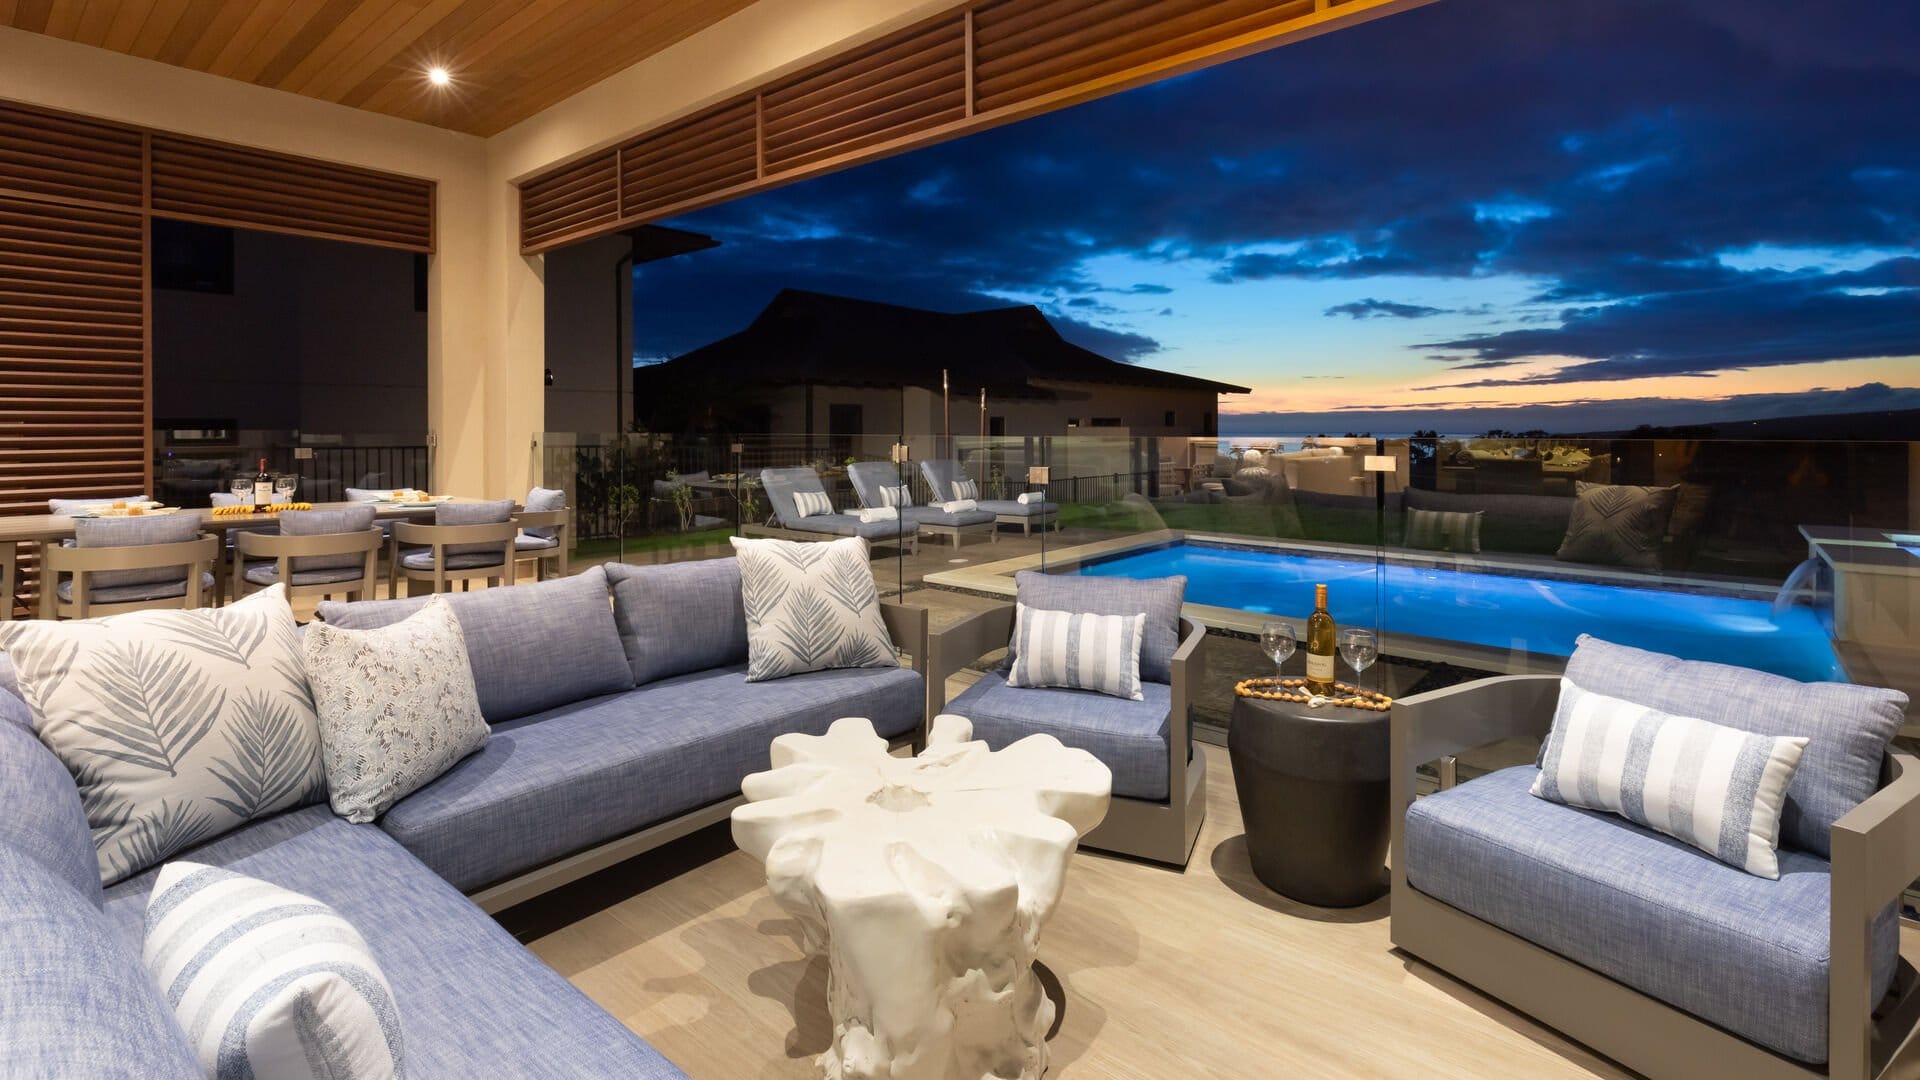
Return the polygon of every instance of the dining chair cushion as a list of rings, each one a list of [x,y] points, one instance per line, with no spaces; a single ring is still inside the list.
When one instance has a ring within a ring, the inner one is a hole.
[[[1171,681],[1171,662],[1179,644],[1179,621],[1187,580],[1184,576],[1144,579],[1054,574],[1023,570],[1016,574],[1017,603],[1033,608],[1061,611],[1116,615],[1147,614],[1141,649],[1140,677],[1143,682],[1167,683]],[[1017,658],[1017,643],[1010,643],[1009,660]]]
[[[314,801],[326,793],[318,730],[294,621],[283,587],[276,586],[223,608],[149,611],[78,621],[25,620],[0,623],[0,646],[12,655],[37,734],[74,776],[91,825],[101,880],[108,885],[254,819]]]
[[[434,596],[410,616],[385,626],[352,631],[322,621],[311,624],[301,646],[315,705],[328,778],[329,802],[335,813],[354,823],[371,823],[397,801],[430,782],[485,745],[490,730],[483,716],[462,625],[445,596]]]
[[[512,500],[466,503],[442,503],[435,509],[435,525],[450,526],[503,523],[511,520],[514,504]],[[498,562],[503,547],[497,543],[447,545],[444,550],[447,555],[485,554],[494,556],[494,562]]]
[[[525,500],[523,509],[528,512],[550,512],[566,509],[566,493],[562,490],[536,487],[530,490]],[[540,526],[522,530],[524,535],[549,540],[557,539],[557,526]]]
[[[514,544],[516,551],[558,551],[559,543],[557,537],[542,537],[534,535],[535,530],[523,530],[515,537]]]
[[[116,502],[149,502],[147,494],[141,494],[70,499],[53,498],[48,500],[50,514],[63,516]]]
[[[748,655],[747,623],[742,600],[741,565],[735,557],[646,566],[614,562],[603,564],[612,589],[614,617],[635,685],[643,685],[667,677],[742,662]]]
[[[504,568],[499,548],[490,546],[490,551],[478,553],[447,554],[444,567],[450,571],[490,568]],[[433,553],[430,549],[411,551],[401,557],[401,565],[407,570],[428,571],[434,570]]]
[[[447,596],[462,627],[483,714],[494,723],[587,698],[631,688],[633,681],[608,599],[608,579],[604,568],[596,566],[576,575],[539,582]],[[330,624],[354,630],[394,624],[425,605],[428,596],[402,599],[320,603],[318,617]]]
[[[325,509],[284,511],[277,515],[281,532],[288,536],[304,536],[363,533],[372,528],[376,514],[373,506],[353,506]],[[334,555],[300,557],[290,561],[293,572],[346,569],[364,570],[365,553],[347,553]]]
[[[817,670],[898,666],[898,657],[883,621],[866,541],[857,537],[820,542],[732,537],[742,580],[742,601],[747,625],[749,681],[762,681]]]
[[[91,548],[130,547],[188,542],[200,538],[201,523],[197,514],[184,513],[117,518],[79,518],[74,520],[75,546],[82,549]],[[157,582],[185,582],[186,570],[180,565],[136,569],[105,571],[89,574],[90,589]]]
[[[101,587],[89,582],[88,601],[90,605],[107,605],[173,599],[185,596],[187,589],[187,578],[181,577],[170,581],[150,582]],[[64,579],[57,586],[56,593],[62,602],[72,603],[74,599],[73,581]],[[214,574],[202,571],[202,590],[209,595],[215,587],[216,581]]]
[[[301,586],[356,582],[364,577],[362,566],[312,570],[292,570],[290,584],[294,586]],[[260,586],[271,586],[279,581],[277,562],[260,562],[249,565],[243,575],[246,581]]]

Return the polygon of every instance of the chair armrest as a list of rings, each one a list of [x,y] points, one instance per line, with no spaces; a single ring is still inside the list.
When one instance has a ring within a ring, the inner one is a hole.
[[[1831,1075],[1865,1076],[1887,1047],[1876,1046],[1872,984],[1872,924],[1880,912],[1920,875],[1920,761],[1905,753],[1888,752],[1883,786],[1831,826],[1829,921],[1830,925],[1829,1050]],[[1914,998],[1910,993],[1894,1005],[1891,1027],[1898,1039],[1914,1022]]]
[[[912,670],[926,675],[928,663],[928,609],[883,600],[880,605],[882,617],[892,643],[899,649],[908,653],[912,658]]]
[[[928,669],[925,673],[929,683],[929,709],[936,712],[945,705],[945,681],[982,655],[1007,646],[1011,638],[1015,612],[1015,604],[1004,603],[977,613],[930,635]]]
[[[1168,724],[1169,774],[1169,798],[1177,802],[1185,797],[1191,745],[1191,706],[1205,672],[1202,646],[1208,630],[1199,620],[1183,616],[1180,620],[1181,641],[1171,660],[1171,696]]]
[[[1558,699],[1559,675],[1521,675],[1489,678],[1399,699],[1391,706],[1392,766],[1396,780],[1403,771],[1410,777],[1418,764],[1512,737],[1544,737],[1550,729]]]

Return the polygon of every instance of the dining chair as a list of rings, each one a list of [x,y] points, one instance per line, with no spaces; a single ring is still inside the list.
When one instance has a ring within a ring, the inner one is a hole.
[[[290,596],[346,596],[357,599],[377,599],[378,557],[386,542],[386,533],[374,525],[374,510],[371,506],[281,512],[278,533],[244,532],[235,537],[231,596],[236,600],[253,590],[285,582]]]
[[[432,592],[445,592],[453,581],[459,581],[464,592],[476,578],[491,584],[513,584],[515,576],[515,539],[521,527],[513,520],[514,500],[474,503],[444,503],[436,507],[434,525],[394,522],[390,552],[391,596],[397,597],[401,579],[432,581]],[[401,554],[401,546],[412,546],[420,549]]]
[[[532,560],[535,565],[535,580],[545,580],[546,568],[549,561],[557,563],[558,576],[563,577],[570,575],[567,532],[569,512],[564,508],[551,510],[527,510],[514,515],[519,530],[514,541],[516,561]]]
[[[44,552],[41,617],[82,619],[148,609],[203,606],[216,582],[211,569],[220,556],[220,538],[200,531],[198,519],[186,515],[148,518],[82,519],[75,521],[76,536],[72,545],[49,546]],[[153,522],[168,522],[168,528],[154,528]],[[184,537],[174,522],[184,522]]]

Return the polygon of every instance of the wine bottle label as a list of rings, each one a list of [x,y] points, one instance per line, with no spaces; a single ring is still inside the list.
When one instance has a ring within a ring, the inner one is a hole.
[[[1335,673],[1335,662],[1333,656],[1314,653],[1308,653],[1306,664],[1306,674],[1309,679],[1318,680],[1333,680]]]

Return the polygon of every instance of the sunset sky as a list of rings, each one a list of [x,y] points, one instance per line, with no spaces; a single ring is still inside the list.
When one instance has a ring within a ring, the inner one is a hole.
[[[1920,405],[1920,5],[1727,0],[1648,4],[1624,0],[1445,0],[1427,7],[1068,110],[687,216],[670,224],[712,234],[721,247],[636,271],[636,354],[642,362],[676,355],[741,328],[783,286],[954,311],[1037,303],[1069,338],[1112,357],[1252,386],[1255,393],[1222,401],[1228,430],[1608,427]]]

